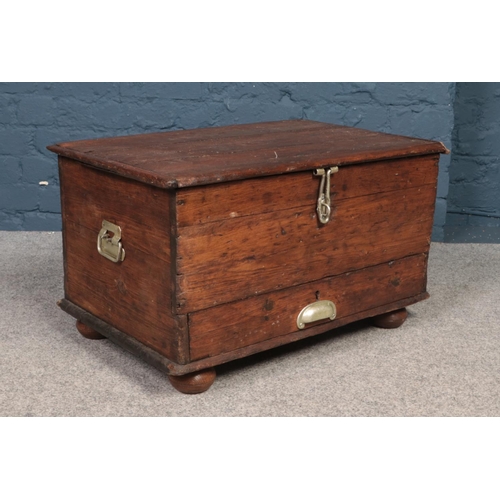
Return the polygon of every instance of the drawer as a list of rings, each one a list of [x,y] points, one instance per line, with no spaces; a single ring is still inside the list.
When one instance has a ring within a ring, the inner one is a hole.
[[[304,307],[318,300],[329,300],[336,305],[336,319],[332,321],[328,319],[306,324],[305,329],[323,323],[328,323],[333,328],[343,319],[353,315],[424,293],[426,288],[426,276],[427,254],[420,254],[375,266],[283,290],[264,294],[244,300],[218,306],[189,314],[190,357],[192,361],[229,352],[277,337],[298,331],[297,316]]]
[[[349,166],[332,175],[332,214],[330,222],[324,225],[318,222],[316,211],[319,178],[308,172],[181,190],[177,195],[176,207],[178,224],[176,243],[176,313],[187,313],[337,275],[428,251],[436,196],[437,156],[430,156]]]

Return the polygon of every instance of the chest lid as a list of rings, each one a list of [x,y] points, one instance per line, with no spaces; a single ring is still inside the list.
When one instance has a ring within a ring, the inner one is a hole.
[[[339,166],[387,159],[449,152],[441,142],[425,140],[306,120],[290,120],[189,130],[154,133],[68,142],[49,146],[49,150],[65,157],[77,160],[96,168],[163,188],[178,188],[301,171],[332,165]]]

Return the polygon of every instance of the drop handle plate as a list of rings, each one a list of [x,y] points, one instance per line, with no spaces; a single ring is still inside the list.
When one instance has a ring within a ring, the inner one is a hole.
[[[122,235],[120,226],[118,226],[103,219],[101,229],[99,232],[97,239],[97,247],[98,253],[107,259],[115,263],[123,261],[125,257],[125,251],[120,241]]]
[[[333,320],[336,316],[336,307],[334,303],[328,300],[321,300],[310,304],[303,308],[298,315],[297,320],[297,325],[299,329],[303,329],[307,323],[312,323],[320,320],[327,319]]]

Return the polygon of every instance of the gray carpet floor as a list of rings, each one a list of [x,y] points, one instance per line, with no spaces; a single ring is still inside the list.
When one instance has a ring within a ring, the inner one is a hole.
[[[209,391],[199,395],[183,395],[172,388],[165,375],[107,341],[87,341],[76,332],[74,320],[55,305],[63,295],[61,233],[0,232],[0,416],[402,416],[500,416],[500,244],[432,244],[429,268],[429,300],[409,307],[410,317],[400,329],[383,331],[363,322],[219,367],[217,379]]]

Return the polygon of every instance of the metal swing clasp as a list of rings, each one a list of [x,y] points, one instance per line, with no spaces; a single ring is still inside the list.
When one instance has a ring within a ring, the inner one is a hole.
[[[317,212],[319,220],[322,224],[326,224],[330,219],[331,210],[330,197],[330,177],[332,173],[338,172],[338,167],[314,169],[313,174],[316,176],[321,176],[321,179],[317,204]]]

